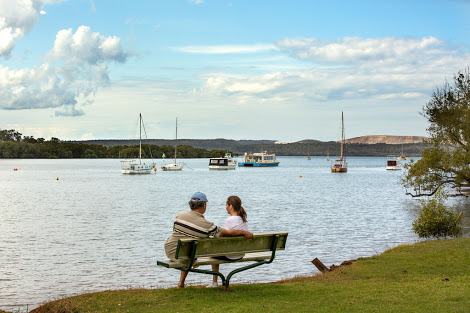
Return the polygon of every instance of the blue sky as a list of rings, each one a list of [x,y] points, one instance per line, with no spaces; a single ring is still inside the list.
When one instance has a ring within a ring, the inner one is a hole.
[[[0,0],[0,129],[15,129],[26,135],[46,138],[55,137],[65,140],[135,138],[138,114],[142,113],[149,138],[174,138],[174,118],[178,117],[178,134],[180,138],[272,139],[286,141],[313,139],[326,141],[340,139],[340,112],[344,110],[346,138],[370,135],[426,136],[427,122],[419,113],[436,88],[451,80],[454,74],[470,66],[470,0],[436,1],[275,1],[175,0],[171,1],[75,0]]]

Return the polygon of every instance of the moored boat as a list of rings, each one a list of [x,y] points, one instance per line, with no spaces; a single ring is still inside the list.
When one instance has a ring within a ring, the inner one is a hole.
[[[399,160],[406,160],[408,159],[404,156],[403,149],[403,144],[402,146],[402,150],[401,155],[396,159]]]
[[[155,163],[146,164],[142,162],[141,158],[142,152],[142,126],[143,122],[141,113],[139,115],[139,156],[138,160],[136,159],[131,159],[121,160],[121,168],[123,174],[150,174],[155,167]]]
[[[121,160],[121,165],[122,173],[125,174],[150,174],[155,167],[155,163],[146,164],[141,162],[141,161],[140,157],[139,160],[133,159],[131,159]]]
[[[274,166],[278,166],[280,162],[276,158],[275,154],[269,154],[265,151],[264,153],[253,153],[251,154],[245,153],[243,162],[241,162],[237,165],[241,166],[250,167],[259,167]]]
[[[341,154],[340,158],[335,160],[335,162],[331,167],[331,172],[336,172],[340,173],[343,172],[347,172],[347,168],[346,157],[344,150],[344,143],[345,139],[344,132],[344,124],[343,111],[342,114],[342,122],[341,126],[342,126],[341,150]]]
[[[402,168],[402,166],[400,162],[400,158],[395,158],[395,156],[389,156],[387,160],[387,163],[386,170],[401,170]]]
[[[224,157],[218,158],[211,158],[209,162],[209,169],[212,170],[231,170],[236,168],[237,161],[233,159],[230,153],[226,153]]]
[[[176,117],[176,127],[175,144],[175,148],[174,163],[169,163],[162,166],[161,167],[162,170],[165,171],[181,171],[184,165],[183,163],[177,163],[177,158],[176,160],[177,154],[177,139],[178,129],[177,125],[178,120]]]

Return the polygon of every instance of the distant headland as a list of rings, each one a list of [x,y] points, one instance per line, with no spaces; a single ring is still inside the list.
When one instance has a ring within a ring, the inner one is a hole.
[[[322,141],[311,139],[307,139],[294,142],[271,140],[235,140],[219,138],[215,139],[178,139],[177,144],[191,146],[195,148],[226,150],[230,151],[236,154],[240,154],[265,151],[279,155],[309,155],[313,156],[328,155],[334,155],[339,152],[339,142],[335,141]],[[351,138],[346,140],[347,146],[347,155],[354,156],[378,156],[399,155],[403,153],[407,156],[420,156],[426,145],[423,141],[427,137],[417,136],[398,136],[374,135]],[[138,139],[102,139],[100,140],[72,141],[78,143],[102,145],[108,147],[116,146],[133,145],[138,144]],[[175,144],[175,140],[163,139],[144,139],[142,143],[161,146],[166,145],[171,146]]]
[[[409,144],[422,143],[428,137],[418,136],[399,136],[377,135],[372,136],[364,136],[347,139],[345,143],[351,143],[374,144],[383,143],[388,144]]]

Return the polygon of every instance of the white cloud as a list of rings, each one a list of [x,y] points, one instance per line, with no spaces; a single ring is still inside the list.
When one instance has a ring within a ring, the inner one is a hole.
[[[74,34],[71,29],[59,31],[53,48],[48,54],[46,64],[28,69],[11,69],[0,65],[0,89],[2,93],[0,100],[0,109],[15,110],[46,108],[61,108],[56,112],[56,116],[75,116],[84,114],[82,107],[88,105],[93,102],[93,96],[99,88],[109,85],[108,68],[106,64],[113,61],[120,62],[125,62],[128,56],[121,46],[119,37],[105,37],[91,31],[89,27],[81,26]]]
[[[371,38],[365,39],[354,37],[345,37],[332,42],[324,41],[314,38],[292,39],[284,39],[276,43],[280,50],[296,58],[319,63],[348,64],[362,62],[370,62],[401,63],[406,58],[406,62],[424,60],[429,57],[448,55],[456,52],[451,50],[446,50],[444,42],[433,37],[418,38],[418,39],[388,37],[384,38]]]
[[[92,33],[88,26],[80,26],[77,31],[73,34],[72,29],[62,30],[57,33],[53,49],[49,54],[50,58],[63,60],[71,64],[97,64],[106,61],[110,61],[125,62],[128,54],[124,52],[120,44],[120,38],[116,37],[106,37],[102,36],[98,33]]]
[[[331,42],[321,41],[314,38],[300,39],[285,39],[276,43],[280,51],[300,60],[311,63],[311,69],[297,70],[274,71],[267,74],[251,75],[219,73],[205,74],[202,78],[206,81],[196,93],[219,96],[228,96],[240,103],[250,101],[256,102],[265,101],[286,101],[290,103],[299,103],[299,96],[306,101],[348,100],[359,99],[408,99],[424,97],[430,93],[437,83],[442,81],[446,74],[450,76],[468,65],[470,56],[468,52],[449,49],[444,42],[432,37],[415,39],[401,38],[376,38],[372,39],[344,38]]]
[[[256,53],[277,50],[277,48],[275,45],[267,44],[259,44],[255,45],[231,45],[209,46],[194,46],[174,47],[173,49],[177,51],[188,53],[201,54],[229,54],[252,53]]]
[[[0,56],[9,57],[15,45],[16,40],[20,39],[32,29],[38,20],[38,16],[46,13],[42,9],[45,4],[50,4],[59,2],[62,0],[0,0]]]

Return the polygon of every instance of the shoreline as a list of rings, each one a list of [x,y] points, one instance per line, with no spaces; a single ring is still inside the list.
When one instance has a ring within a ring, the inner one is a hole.
[[[470,307],[470,265],[467,258],[470,253],[470,238],[459,238],[422,241],[414,244],[405,244],[387,250],[380,254],[358,259],[350,264],[337,266],[331,271],[306,277],[297,277],[272,283],[234,284],[229,292],[224,292],[218,288],[206,288],[202,286],[191,286],[187,288],[114,290],[79,295],[45,303],[29,312],[33,313],[56,312],[69,313],[82,311],[89,312],[174,312],[176,307],[179,312],[206,312],[209,306],[212,312],[227,312],[240,310],[251,311],[302,312],[309,311],[313,307],[321,307],[324,312],[352,311],[371,312],[388,311],[392,306],[396,312],[426,311],[441,312],[464,311]],[[333,294],[335,301],[330,301]]]

